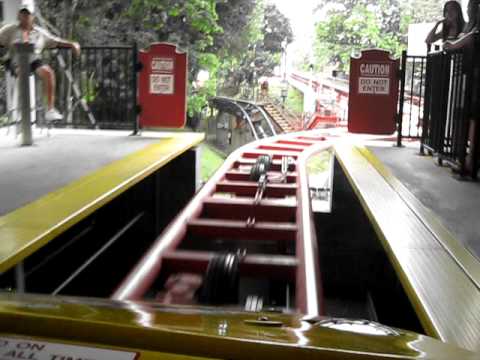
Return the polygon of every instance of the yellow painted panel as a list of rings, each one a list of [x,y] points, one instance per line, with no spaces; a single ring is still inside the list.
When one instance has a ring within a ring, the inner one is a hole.
[[[299,314],[246,313],[218,308],[175,306],[164,306],[153,303],[119,302],[96,299],[0,294],[0,334],[15,334],[23,338],[33,337],[56,342],[141,352],[143,358],[148,359],[156,353],[163,353],[226,359],[326,359],[437,359],[476,359],[476,355],[467,351],[425,336],[402,330],[390,329],[388,334],[371,334],[377,324],[359,321],[364,326],[354,331],[332,329],[311,321],[305,321]],[[252,324],[246,320],[254,320],[263,316],[282,325],[273,327]]]
[[[30,204],[0,218],[0,273],[7,270],[46,244],[51,240],[98,209],[129,188],[139,182],[183,153],[199,144],[204,138],[204,134],[184,133],[174,133],[170,137],[162,139],[146,148],[104,167],[93,173],[79,179],[62,188],[48,194]]]
[[[480,291],[473,280],[439,240],[426,222],[416,211],[420,208],[410,205],[405,199],[405,193],[401,193],[384,178],[382,173],[370,161],[372,157],[365,157],[361,149],[348,144],[339,144],[336,148],[337,157],[368,216],[387,253],[398,276],[422,324],[429,335],[471,350],[480,351]]]
[[[385,179],[406,202],[411,209],[419,216],[432,233],[433,232],[436,237],[459,265],[468,275],[480,290],[480,263],[476,257],[472,254],[443,226],[432,212],[428,209],[396,178],[392,174],[370,150],[364,147],[359,147],[358,149]]]

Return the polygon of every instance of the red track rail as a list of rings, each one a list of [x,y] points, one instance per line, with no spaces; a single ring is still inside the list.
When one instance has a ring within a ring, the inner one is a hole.
[[[223,165],[160,236],[111,297],[117,300],[137,300],[143,298],[159,275],[160,271],[204,273],[212,254],[206,251],[188,251],[177,249],[187,236],[198,236],[202,238],[219,237],[226,239],[240,239],[251,241],[266,240],[281,243],[295,241],[295,256],[248,254],[240,264],[240,274],[261,274],[270,278],[294,279],[295,289],[296,309],[305,314],[315,316],[322,314],[322,292],[318,259],[316,234],[311,209],[306,163],[307,159],[316,153],[327,149],[330,145],[324,137],[306,136],[296,133],[255,142],[241,148],[231,155]],[[280,159],[284,156],[291,156],[296,162],[290,165],[285,183],[268,183],[264,199],[258,204],[254,204],[253,200],[258,184],[249,180],[249,168],[261,154],[270,154],[274,160],[268,175],[274,177],[280,174]],[[212,195],[222,192],[229,192],[241,197],[219,198]],[[293,203],[279,203],[275,200],[287,196],[295,196]],[[257,220],[254,226],[247,226],[247,218],[253,214]]]

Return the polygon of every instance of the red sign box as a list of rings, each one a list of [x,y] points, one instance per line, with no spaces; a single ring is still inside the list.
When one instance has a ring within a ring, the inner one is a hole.
[[[184,128],[186,120],[187,78],[187,54],[183,52],[178,51],[176,45],[165,43],[156,43],[151,45],[149,49],[139,52],[139,59],[143,66],[139,76],[139,87],[138,102],[141,108],[140,117],[140,127],[145,128]]]
[[[367,50],[362,52],[359,58],[351,58],[348,127],[349,132],[375,134],[389,135],[394,133],[396,129],[396,120],[398,96],[398,81],[399,59],[391,59],[391,53],[381,50]]]

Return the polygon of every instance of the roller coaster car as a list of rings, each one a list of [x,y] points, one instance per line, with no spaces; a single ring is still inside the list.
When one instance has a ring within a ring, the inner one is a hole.
[[[97,299],[11,295],[5,294],[0,297],[0,358],[33,360],[102,359],[108,360],[161,359],[171,360],[188,359],[395,359],[478,359],[477,355],[419,334],[387,327],[374,322],[324,318],[309,318],[298,314],[262,313],[242,312],[215,308],[159,305],[154,302],[120,302]]]
[[[475,354],[421,334],[422,329],[392,272],[385,265],[388,261],[377,244],[373,230],[365,227],[360,206],[352,201],[354,193],[348,189],[346,178],[339,176],[335,181],[336,202],[332,213],[312,213],[307,166],[307,161],[327,151],[332,165],[331,142],[323,136],[300,132],[255,142],[235,152],[164,231],[124,280],[109,300],[0,293],[0,359],[48,360],[93,359],[360,359],[479,359]],[[325,189],[328,202],[333,189]],[[334,166],[325,166],[326,171],[333,171]],[[317,232],[323,241],[317,243]],[[321,223],[320,232],[314,226]],[[410,330],[400,330],[405,324]],[[336,236],[322,236],[330,232]]]

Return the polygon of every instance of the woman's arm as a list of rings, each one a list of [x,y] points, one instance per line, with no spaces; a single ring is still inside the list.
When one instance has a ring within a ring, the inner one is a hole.
[[[440,32],[437,33],[437,30],[440,24],[443,24],[444,20],[443,19],[439,21],[438,21],[429,33],[425,41],[427,45],[430,45],[435,42],[441,39],[442,37],[442,33]]]
[[[453,41],[449,41],[445,42],[443,46],[444,50],[456,50],[464,48],[473,44],[474,36],[476,30],[463,35],[458,39]]]

